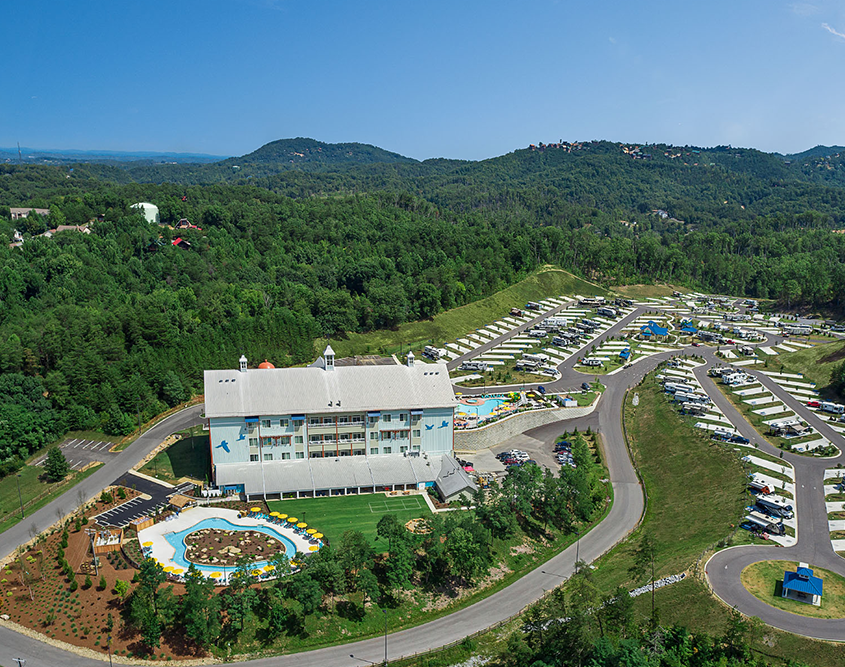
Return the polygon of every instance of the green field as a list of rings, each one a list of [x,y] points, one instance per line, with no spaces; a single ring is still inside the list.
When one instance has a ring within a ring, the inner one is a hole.
[[[820,392],[824,393],[831,381],[831,376],[834,369],[845,361],[845,341],[834,342],[790,353],[781,353],[773,360],[769,360],[769,370],[782,366],[785,371],[802,373],[809,380],[815,382]],[[785,344],[790,344],[788,339]]]
[[[649,376],[642,384],[630,392],[625,407],[626,424],[636,463],[647,489],[648,503],[642,530],[652,536],[657,546],[656,577],[683,572],[706,550],[732,532],[732,525],[738,525],[746,501],[745,476],[737,455],[731,449],[716,445],[700,431],[686,424],[663,395],[653,376]],[[636,539],[622,543],[602,559],[593,577],[605,592],[611,592],[617,585],[635,586],[628,573],[634,547],[638,544]],[[689,495],[694,488],[706,493],[707,509],[694,512],[694,520],[690,520]],[[639,406],[632,406],[633,393],[639,393]]]
[[[607,294],[606,290],[558,269],[548,268],[486,298],[436,315],[432,319],[402,324],[394,330],[381,330],[362,334],[350,333],[347,338],[331,341],[338,358],[353,355],[399,353],[410,348],[417,352],[432,342],[439,346],[502,318],[514,307],[522,308],[527,301],[568,294],[599,295]],[[321,354],[325,345],[325,339],[320,339],[315,342],[315,350]]]
[[[277,501],[269,501],[268,505],[272,511],[278,511],[301,519],[324,534],[330,541],[337,542],[345,531],[354,529],[363,533],[378,550],[376,527],[379,520],[386,514],[391,513],[401,523],[430,514],[430,510],[424,499],[420,495],[398,496],[392,497],[381,494],[363,494],[354,496],[296,499]]]
[[[189,477],[202,482],[210,479],[210,460],[208,436],[203,434],[184,437],[158,454],[139,471],[143,473],[174,484],[182,477]]]
[[[20,507],[20,499],[22,498],[25,516],[28,516],[71,488],[77,483],[96,471],[103,464],[98,464],[83,472],[71,472],[66,479],[59,483],[49,483],[38,478],[44,474],[43,467],[25,466],[19,471],[20,476],[20,498],[18,494],[18,482],[16,475],[10,475],[0,479],[0,533],[16,524],[21,520]]]

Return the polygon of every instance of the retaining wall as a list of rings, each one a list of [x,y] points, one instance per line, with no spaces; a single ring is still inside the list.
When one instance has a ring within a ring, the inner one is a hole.
[[[476,451],[494,446],[514,436],[531,429],[551,423],[583,416],[592,412],[595,408],[597,400],[591,406],[571,408],[552,408],[541,410],[523,412],[481,428],[463,431],[454,431],[454,450],[459,451]]]

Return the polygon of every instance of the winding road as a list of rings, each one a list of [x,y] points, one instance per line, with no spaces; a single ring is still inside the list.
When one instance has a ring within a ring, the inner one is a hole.
[[[627,449],[621,423],[621,413],[626,392],[665,359],[677,354],[693,352],[715,363],[715,353],[706,347],[660,353],[639,360],[630,367],[603,377],[606,390],[600,400],[600,410],[586,418],[592,426],[597,422],[605,444],[605,456],[615,500],[606,518],[578,542],[506,588],[466,608],[430,622],[388,635],[387,653],[390,659],[410,656],[454,642],[516,614],[567,579],[573,572],[577,551],[581,560],[592,562],[636,529],[644,509],[644,495]],[[775,550],[771,547],[740,547],[719,552],[708,564],[708,575],[715,591],[726,602],[775,626],[812,636],[835,639],[845,636],[845,621],[822,621],[789,615],[762,603],[742,589],[738,578],[742,568],[750,562],[776,557],[800,559],[845,574],[845,562],[833,552],[828,537],[822,485],[823,470],[832,462],[786,454],[796,468],[801,542],[795,547]],[[43,531],[55,522],[60,510],[64,515],[80,504],[79,499],[93,497],[142,459],[169,434],[200,422],[201,405],[182,411],[151,428],[129,448],[84,481],[21,524],[4,533],[0,556],[5,556],[30,538],[30,533]],[[383,660],[385,653],[384,639],[379,637],[338,646],[232,664],[247,667],[349,667]],[[26,658],[28,667],[100,667],[109,661],[93,654],[83,655],[20,633],[0,621],[0,663],[11,663],[14,657]],[[567,392],[591,375],[573,370],[579,354],[609,337],[616,336],[636,317],[656,310],[641,306],[559,365],[560,378],[544,385],[551,392]],[[561,431],[577,423],[565,421],[529,430],[524,434],[550,444]],[[549,312],[487,344],[491,348],[545,317]],[[798,405],[789,404],[815,426],[816,417]],[[826,434],[818,428],[834,442],[841,442],[840,434]],[[462,362],[463,356],[449,363],[450,370]],[[484,348],[478,348],[470,356],[477,356]],[[721,394],[713,386],[714,400]],[[475,390],[461,389],[465,393],[479,393]],[[749,424],[749,437],[755,434]]]

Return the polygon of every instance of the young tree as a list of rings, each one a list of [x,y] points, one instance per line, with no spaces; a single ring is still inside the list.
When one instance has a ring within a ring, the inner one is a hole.
[[[364,534],[359,531],[353,530],[343,532],[337,552],[337,559],[348,577],[363,567],[369,562],[373,555],[373,550]]]
[[[410,585],[413,576],[414,556],[412,549],[403,536],[400,535],[392,540],[392,544],[391,549],[385,563],[385,578],[391,590],[404,589]]]
[[[370,569],[362,569],[357,572],[355,587],[364,595],[363,602],[365,606],[368,601],[375,602],[380,595],[380,589],[377,577]]]
[[[55,482],[60,481],[66,477],[70,470],[68,463],[62,451],[57,447],[53,447],[48,450],[46,460],[44,465],[47,476],[51,481]]]
[[[484,569],[484,559],[482,553],[486,546],[478,544],[473,534],[459,525],[451,531],[446,542],[446,551],[452,570],[464,579],[467,585],[471,585],[475,576]]]
[[[404,536],[404,529],[393,514],[385,514],[379,521],[377,525],[377,539],[386,539],[388,542],[388,551],[392,550],[393,541]]]
[[[191,563],[185,577],[185,593],[181,599],[182,622],[185,628],[185,634],[201,647],[206,647],[212,644],[218,637],[221,629],[220,612],[220,598],[214,592],[214,585]]]
[[[303,614],[308,615],[313,614],[319,607],[322,600],[322,591],[318,582],[313,579],[309,573],[303,572],[286,578],[284,589],[285,596],[298,602],[302,607]]]

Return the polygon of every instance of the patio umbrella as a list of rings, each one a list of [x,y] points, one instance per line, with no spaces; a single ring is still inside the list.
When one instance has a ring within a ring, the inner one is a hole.
[[[184,572],[185,571],[181,568],[174,568],[173,571],[174,574],[180,574]]]
[[[261,572],[260,571],[256,569],[257,570],[253,570],[252,573],[253,576],[260,576]]]
[[[254,507],[249,510],[252,512],[257,513],[261,511],[261,508],[259,507]]]
[[[318,532],[316,533],[314,533],[313,536],[316,540],[317,539],[323,538],[323,534]]]
[[[222,573],[220,572],[214,572],[207,576],[209,576],[213,578],[218,578],[222,576]]]
[[[298,519],[294,517],[290,517],[286,519],[288,523],[296,524],[298,521]]]
[[[314,535],[317,531],[313,528],[308,528],[310,529],[306,530],[306,533],[310,535]]]
[[[287,519],[288,517],[288,515],[284,513],[280,513],[276,516],[281,519]]]
[[[149,547],[153,546],[153,542],[151,541],[147,541],[142,544],[143,547]]]
[[[296,524],[297,528],[306,528],[308,524],[304,522],[301,522]]]
[[[266,565],[263,569],[266,571],[271,571],[275,569],[276,568],[272,565]]]
[[[270,513],[270,516],[277,517],[279,516],[279,513],[275,511]]]
[[[165,573],[166,572],[173,572],[175,568],[172,566],[168,566],[164,568]]]
[[[318,546],[314,545],[309,547],[309,551],[316,551],[320,548]]]

